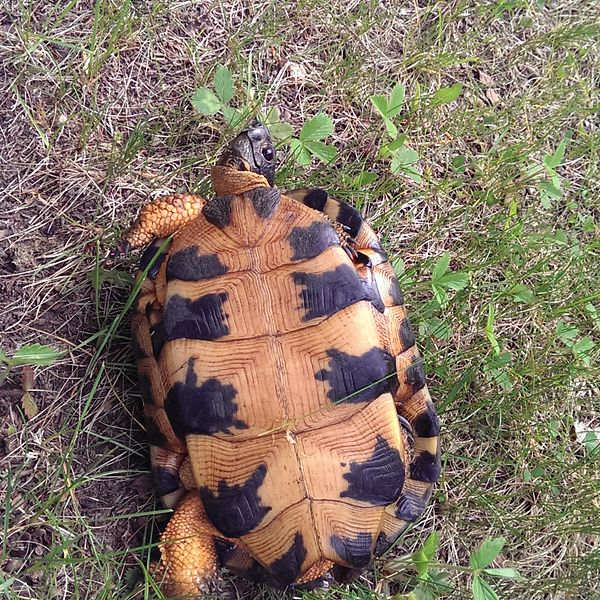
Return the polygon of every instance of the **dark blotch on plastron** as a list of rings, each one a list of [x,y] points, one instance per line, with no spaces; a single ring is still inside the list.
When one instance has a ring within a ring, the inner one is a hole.
[[[151,339],[153,350],[153,354],[156,359],[159,358],[165,343],[165,333],[164,326],[162,321],[157,323],[157,324],[150,328]]]
[[[288,237],[288,240],[294,252],[291,260],[305,260],[319,255],[330,247],[338,245],[339,247],[340,242],[337,234],[329,223],[321,221],[317,221],[306,227],[294,227]]]
[[[163,448],[167,446],[167,438],[158,426],[154,419],[146,414],[145,416],[146,433],[150,445],[158,446]]]
[[[416,340],[408,317],[405,317],[400,324],[399,330],[399,334],[402,345],[404,351],[414,346]]]
[[[248,428],[244,422],[234,417],[238,409],[234,399],[238,392],[232,384],[225,384],[214,378],[209,378],[198,386],[197,376],[194,370],[195,358],[189,358],[185,381],[173,384],[167,395],[165,402],[165,409],[176,434],[182,439],[188,434],[213,434],[218,432],[229,433],[231,428]]]
[[[266,188],[257,188],[247,193],[251,200],[255,209],[257,215],[261,218],[267,218],[272,215],[280,202],[281,194],[279,190],[274,188]]]
[[[412,427],[415,435],[419,437],[423,437],[427,438],[439,435],[440,429],[440,424],[432,402],[427,402],[426,407],[426,411],[412,419]]]
[[[169,260],[167,265],[166,274],[167,282],[176,279],[186,281],[197,281],[212,278],[226,273],[227,269],[219,260],[217,254],[199,254],[197,246],[190,246],[172,255]]]
[[[307,551],[303,541],[303,537],[301,533],[297,532],[294,537],[291,547],[278,559],[269,565],[269,570],[272,574],[274,578],[278,580],[283,587],[294,582],[300,575],[303,562],[306,559]]]
[[[340,497],[346,497],[361,501],[369,502],[374,505],[387,505],[395,502],[398,498],[404,482],[404,466],[397,449],[391,447],[383,436],[377,435],[375,447],[371,456],[363,462],[350,462],[350,471],[342,476],[349,482],[348,488],[340,493]]]
[[[241,485],[228,485],[224,479],[219,482],[217,493],[206,487],[200,487],[199,493],[209,519],[221,533],[227,537],[240,537],[254,530],[272,508],[268,506],[262,506],[260,502],[259,489],[263,483],[267,470],[266,464],[261,464],[247,480]]]
[[[172,470],[163,467],[153,466],[152,469],[152,478],[156,492],[159,497],[164,496],[173,492],[180,488],[181,486],[180,480],[178,474]]]
[[[395,360],[390,354],[379,348],[375,347],[361,355],[356,356],[334,349],[327,350],[327,355],[330,359],[328,369],[323,369],[315,374],[316,379],[329,382],[330,386],[328,397],[333,402],[345,401],[354,403],[371,401],[384,393],[393,391],[393,386],[396,382],[396,377],[390,376],[395,370]]]
[[[440,462],[438,457],[433,455],[427,451],[423,450],[414,458],[410,465],[410,477],[415,480],[426,482],[435,483],[439,478],[441,470]]]
[[[162,238],[151,243],[144,251],[140,259],[139,266],[139,270],[142,271],[146,269],[164,241]],[[167,248],[165,248],[156,259],[148,272],[148,277],[154,281],[166,256],[166,252]]]
[[[320,317],[334,314],[342,309],[359,301],[367,299],[367,295],[354,268],[349,265],[342,265],[333,270],[321,274],[305,273],[298,272],[293,275],[294,283],[302,288],[300,295],[302,306],[306,311],[303,320],[309,320]]]
[[[322,189],[318,188],[314,188],[309,191],[303,199],[302,202],[305,205],[309,207],[322,212],[328,197],[327,193]]]
[[[334,550],[345,563],[352,567],[358,568],[362,568],[368,565],[372,556],[371,548],[372,542],[372,537],[371,533],[363,532],[359,532],[355,538],[348,538],[333,534],[330,539],[330,543]]]
[[[356,237],[364,221],[359,212],[354,208],[348,204],[342,201],[337,201],[339,205],[339,209],[337,217],[337,221],[350,228],[349,234],[353,237]]]
[[[234,198],[231,194],[226,196],[217,196],[207,202],[202,211],[207,221],[221,228],[225,227],[230,224],[231,218],[231,204]]]
[[[207,294],[195,300],[185,298],[177,294],[170,297],[164,309],[164,315],[163,319],[165,332],[165,337],[167,341],[181,338],[211,340],[217,339],[228,334],[227,316],[222,306],[227,299],[227,294],[223,292]]]
[[[424,368],[422,359],[420,356],[414,355],[411,359],[412,364],[408,367],[406,369],[404,376],[405,383],[411,386],[413,394],[422,389],[426,384]]]

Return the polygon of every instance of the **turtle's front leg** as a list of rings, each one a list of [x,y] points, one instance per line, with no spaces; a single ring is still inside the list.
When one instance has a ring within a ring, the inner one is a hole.
[[[208,520],[198,492],[194,491],[187,494],[178,505],[161,537],[159,547],[161,555],[160,564],[153,570],[153,575],[161,584],[161,588],[166,595],[189,598],[197,598],[203,593],[211,591],[216,586],[219,566],[214,539],[223,537]]]
[[[161,197],[143,207],[133,226],[123,239],[124,245],[128,248],[136,248],[146,245],[154,239],[171,235],[198,217],[206,202],[203,197],[192,194],[175,194]]]

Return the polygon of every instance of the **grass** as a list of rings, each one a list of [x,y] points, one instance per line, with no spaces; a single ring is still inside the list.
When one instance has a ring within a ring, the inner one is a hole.
[[[420,584],[411,556],[433,530],[439,534],[439,546],[429,561],[429,574],[447,573],[448,588],[429,586],[433,597],[470,598],[473,573],[468,560],[485,539],[505,537],[505,544],[493,567],[518,569],[522,579],[485,577],[501,598],[562,599],[600,597],[600,483],[597,445],[600,428],[599,173],[599,34],[597,5],[581,0],[558,3],[514,1],[383,4],[372,2],[135,3],[98,0],[92,8],[78,3],[13,3],[1,10],[0,75],[8,91],[0,106],[2,127],[0,245],[1,349],[10,357],[24,344],[45,343],[63,352],[52,365],[36,367],[30,394],[38,414],[24,414],[20,368],[11,368],[0,388],[1,593],[8,598],[149,598],[157,595],[144,571],[163,511],[154,504],[126,320],[132,261],[105,271],[104,258],[145,199],[176,189],[208,192],[206,170],[230,134],[219,115],[206,117],[193,110],[189,100],[200,86],[209,86],[219,65],[226,65],[234,78],[236,108],[276,106],[297,137],[304,123],[320,111],[332,117],[335,131],[326,141],[338,149],[335,161],[300,167],[283,147],[280,186],[318,185],[358,206],[381,235],[401,278],[443,426],[443,474],[430,508],[394,549],[353,584],[332,589],[325,598],[402,598]],[[419,182],[378,154],[392,139],[370,97],[389,94],[398,82],[406,88],[402,110],[392,118],[410,154]],[[235,581],[240,598],[280,598],[280,593]],[[460,82],[461,94],[452,102],[438,103],[435,93]],[[356,179],[363,171],[378,176],[365,186]],[[412,597],[428,598],[421,583]]]

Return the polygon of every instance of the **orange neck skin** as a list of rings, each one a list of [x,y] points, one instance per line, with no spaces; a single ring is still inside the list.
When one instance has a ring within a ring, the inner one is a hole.
[[[242,171],[224,166],[215,166],[211,168],[211,178],[215,192],[218,196],[233,195],[240,195],[259,187],[270,187],[268,181],[264,176],[248,171]]]

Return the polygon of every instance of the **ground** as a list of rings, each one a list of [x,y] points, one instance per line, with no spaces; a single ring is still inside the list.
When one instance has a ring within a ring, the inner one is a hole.
[[[332,588],[326,598],[432,597],[560,599],[600,597],[598,433],[600,429],[599,189],[599,15],[597,3],[584,1],[408,2],[207,2],[97,2],[7,2],[0,9],[0,76],[5,92],[0,99],[0,350],[0,497],[3,508],[0,589],[6,598],[160,598],[146,571],[157,532],[166,517],[152,496],[147,452],[127,326],[134,257],[106,264],[108,254],[146,199],[177,190],[210,193],[206,170],[231,134],[221,112],[204,116],[190,104],[196,89],[211,85],[218,66],[226,66],[234,81],[233,105],[248,115],[276,106],[295,134],[318,112],[332,117],[334,129],[324,142],[337,148],[335,160],[301,166],[286,143],[281,144],[280,187],[317,184],[358,207],[380,234],[400,276],[443,426],[443,474],[429,509],[388,554],[351,585]],[[56,359],[31,358],[33,369],[10,362],[19,348],[43,343],[61,352]],[[406,90],[386,125],[370,97],[389,94],[397,83]],[[484,540],[505,539],[491,567],[518,570],[483,574],[487,561],[473,554]],[[281,598],[281,593],[230,579],[239,598]],[[411,558],[433,531],[439,535],[439,547],[426,552]]]

